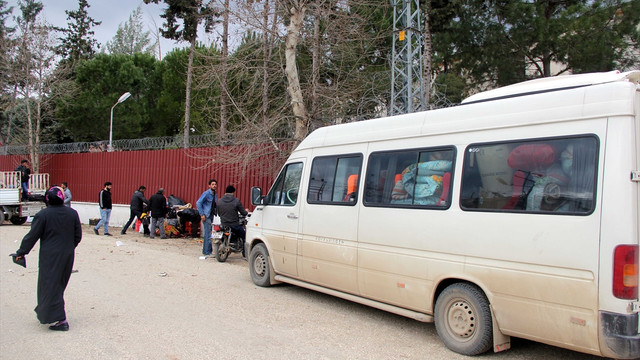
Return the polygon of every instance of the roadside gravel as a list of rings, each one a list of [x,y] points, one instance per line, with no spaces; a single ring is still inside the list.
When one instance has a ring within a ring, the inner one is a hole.
[[[192,239],[149,240],[136,233],[111,237],[97,236],[84,224],[83,240],[76,250],[75,269],[65,295],[67,313],[71,328],[69,332],[52,332],[35,318],[38,244],[27,257],[27,270],[14,265],[8,255],[16,250],[29,225],[16,226],[5,224],[0,227],[0,359],[298,359],[460,359],[467,358],[447,350],[438,338],[433,324],[426,324],[300,288],[284,285],[267,288],[257,287],[251,282],[245,261],[234,253],[225,264],[212,259],[201,260],[201,243]],[[590,359],[594,357],[515,338],[512,350],[497,354],[489,353],[481,358],[502,359]]]

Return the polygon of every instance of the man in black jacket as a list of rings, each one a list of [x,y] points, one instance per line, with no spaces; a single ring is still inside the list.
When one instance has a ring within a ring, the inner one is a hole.
[[[165,234],[164,223],[165,218],[168,212],[166,199],[164,196],[164,189],[160,188],[157,193],[150,197],[149,204],[151,216],[150,238],[155,238],[155,229],[157,226],[162,240],[167,238]]]
[[[21,160],[21,165],[16,168],[15,171],[19,171],[20,173],[22,192],[22,201],[28,201],[28,184],[30,176],[31,171],[28,166],[29,165],[29,161],[25,159]]]
[[[99,228],[104,225],[104,235],[108,236],[112,236],[109,232],[108,225],[109,227],[110,216],[112,208],[112,202],[111,191],[112,183],[107,181],[104,185],[99,195],[99,202],[101,217],[101,219],[93,230],[96,235],[99,235]]]
[[[231,185],[226,187],[224,196],[217,201],[217,210],[221,220],[221,225],[230,227],[235,234],[242,239],[243,245],[246,237],[246,232],[239,220],[239,214],[247,216],[248,212],[243,206],[239,199],[234,196],[235,191],[235,187]],[[242,248],[243,249],[242,254],[245,257],[244,244]]]
[[[131,198],[130,205],[130,218],[124,226],[121,232],[122,235],[126,234],[126,231],[129,227],[135,218],[142,220],[141,216],[144,211],[144,206],[149,206],[149,201],[145,198],[144,193],[146,190],[146,188],[143,184],[138,190],[134,192]],[[143,223],[144,235],[149,235],[149,229],[148,224]]]

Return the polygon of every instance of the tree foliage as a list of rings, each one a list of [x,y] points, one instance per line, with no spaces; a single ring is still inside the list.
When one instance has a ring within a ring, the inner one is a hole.
[[[74,141],[92,141],[109,139],[110,109],[125,91],[132,94],[130,99],[118,105],[114,110],[113,138],[117,139],[150,136],[163,136],[168,134],[154,120],[157,115],[157,94],[161,91],[156,59],[151,55],[138,53],[133,55],[114,55],[98,54],[93,59],[82,62],[75,67],[76,76],[75,80],[78,91],[73,95],[73,99],[63,99],[58,104],[58,116],[68,129],[73,129]]]
[[[282,151],[281,142],[303,137],[307,132],[326,125],[384,116],[389,103],[393,22],[390,3],[377,0],[250,0],[149,0],[145,3],[164,3],[162,36],[179,41],[189,41],[189,45],[171,52],[161,59],[143,53],[148,33],[142,30],[138,8],[106,47],[110,53],[95,55],[96,43],[91,41],[91,27],[100,24],[87,16],[87,0],[79,0],[79,10],[67,12],[70,21],[61,38],[52,43],[65,56],[56,69],[37,81],[34,73],[25,77],[36,65],[35,47],[25,45],[22,29],[13,34],[3,23],[9,13],[5,0],[0,0],[0,45],[8,49],[0,54],[0,78],[2,85],[3,114],[12,117],[0,126],[3,144],[29,143],[25,133],[30,116],[34,121],[39,99],[42,112],[40,133],[55,141],[91,141],[108,139],[110,109],[123,92],[132,92],[132,98],[114,108],[114,139],[134,138],[197,134],[215,134],[219,139],[210,145],[268,143],[274,146],[256,146],[256,151]],[[420,3],[428,13],[428,31],[432,40],[431,73],[431,101],[434,106],[459,102],[471,92],[537,77],[596,71],[637,69],[640,63],[638,24],[640,20],[640,2],[616,0],[424,0]],[[198,41],[198,24],[219,34],[210,45]],[[73,80],[73,88],[66,81],[53,82],[37,97],[35,84],[54,78]],[[22,101],[26,81],[30,84],[31,101]],[[240,157],[251,158],[252,152],[229,155],[229,163]],[[22,4],[38,2],[23,0]]]
[[[137,53],[155,54],[157,43],[152,43],[150,36],[150,32],[144,30],[144,23],[142,19],[142,12],[139,5],[129,17],[125,23],[120,23],[116,32],[112,40],[105,45],[106,50],[112,54],[122,54],[133,55]]]
[[[74,11],[68,10],[64,10],[67,15],[68,24],[68,28],[57,28],[55,29],[63,33],[63,37],[59,38],[60,42],[58,49],[58,53],[64,58],[73,62],[83,59],[88,59],[92,57],[100,46],[96,39],[93,38],[94,32],[91,28],[100,25],[101,21],[96,21],[88,15],[87,9],[90,7],[87,0],[78,0],[78,9]]]
[[[186,77],[187,77],[185,89],[185,108],[183,128],[184,144],[185,148],[189,146],[190,121],[191,105],[191,93],[193,69],[193,60],[196,49],[196,44],[198,33],[198,27],[202,24],[205,32],[209,32],[214,24],[214,18],[219,15],[214,9],[211,1],[207,2],[203,0],[162,0],[167,6],[161,16],[166,21],[160,31],[163,37],[180,41],[182,40],[190,42],[190,49]],[[158,4],[161,0],[144,0],[145,4],[153,3]],[[182,20],[182,26],[180,26],[180,20]]]
[[[471,87],[483,88],[510,84],[532,78],[562,74],[612,70],[617,68],[626,69],[635,61],[624,56],[634,44],[633,40],[638,38],[638,20],[640,16],[640,2],[619,0],[536,0],[532,1],[476,0],[448,1],[442,12],[453,16],[443,16],[435,36],[437,51],[446,71],[454,71],[469,78]]]

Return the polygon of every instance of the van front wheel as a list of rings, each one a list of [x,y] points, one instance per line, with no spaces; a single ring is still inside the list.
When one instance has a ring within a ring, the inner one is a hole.
[[[255,284],[259,286],[264,287],[270,286],[270,272],[271,272],[268,254],[267,250],[264,244],[260,243],[253,247],[250,253],[249,264],[249,269],[252,280]]]
[[[435,306],[435,325],[438,335],[449,349],[458,353],[471,356],[481,354],[492,348],[492,321],[489,303],[485,295],[477,286],[466,283],[456,283],[445,288],[437,299]]]

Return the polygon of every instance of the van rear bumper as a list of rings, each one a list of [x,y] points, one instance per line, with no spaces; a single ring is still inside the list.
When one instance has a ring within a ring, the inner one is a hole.
[[[636,359],[640,357],[639,313],[627,314],[623,314],[600,311],[600,345],[601,351],[604,356],[622,359]]]

